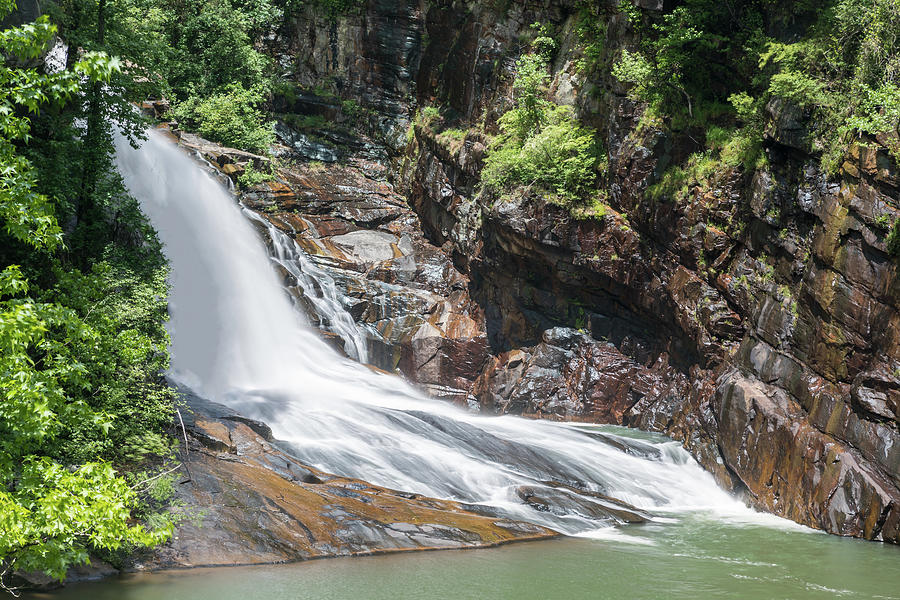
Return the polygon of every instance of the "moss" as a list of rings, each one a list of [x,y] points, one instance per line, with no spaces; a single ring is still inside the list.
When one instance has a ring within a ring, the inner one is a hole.
[[[284,114],[280,116],[284,122],[292,128],[298,130],[326,128],[330,126],[331,122],[321,115],[310,115]]]
[[[569,207],[571,213],[576,219],[583,220],[589,220],[591,219],[600,221],[604,220],[607,215],[612,210],[606,202],[606,195],[602,193],[598,193],[591,201],[583,205],[573,206]]]
[[[417,111],[415,119],[417,123],[425,127],[432,127],[441,117],[441,111],[437,106],[429,105],[418,111]]]
[[[671,167],[665,172],[659,181],[649,187],[647,191],[649,197],[654,200],[672,200],[676,202],[683,202],[692,200],[691,190],[697,188],[702,192],[713,188],[726,174],[738,169],[753,171],[765,166],[765,155],[762,151],[761,139],[755,127],[733,128],[729,129],[711,125],[706,133],[706,150],[691,155],[684,164]]]
[[[270,162],[267,166],[267,169],[259,170],[255,169],[252,162],[248,162],[243,173],[238,178],[238,183],[240,187],[245,189],[270,180],[274,179],[274,173]]]
[[[900,217],[894,221],[894,223],[886,239],[886,245],[888,254],[895,258],[900,258]]]
[[[443,131],[436,136],[436,141],[442,146],[448,149],[451,154],[456,154],[461,148],[467,136],[468,131],[457,128],[452,128]]]

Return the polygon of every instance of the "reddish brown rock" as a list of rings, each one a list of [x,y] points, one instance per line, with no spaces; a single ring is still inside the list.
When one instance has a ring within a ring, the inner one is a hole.
[[[275,563],[325,557],[430,549],[469,548],[552,537],[558,534],[541,526],[476,514],[456,503],[374,486],[358,480],[333,476],[301,464],[271,445],[257,430],[261,424],[244,419],[225,408],[194,398],[190,400],[193,413],[186,415],[190,450],[183,455],[185,476],[177,485],[177,494],[189,518],[181,523],[174,538],[163,547],[132,558],[128,569],[218,566]]]
[[[671,373],[663,359],[648,369],[622,353],[613,344],[600,344],[586,334],[563,328],[546,330],[539,344],[531,348],[505,352],[492,360],[472,389],[486,411],[550,418],[622,424],[626,413],[644,398],[655,398],[684,383],[679,380],[669,380]]]

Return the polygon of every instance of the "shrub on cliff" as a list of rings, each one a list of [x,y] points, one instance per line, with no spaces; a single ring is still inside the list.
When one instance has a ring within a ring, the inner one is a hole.
[[[176,106],[173,114],[188,128],[194,130],[207,139],[244,150],[266,153],[269,146],[274,140],[273,122],[264,121],[264,115],[257,107],[261,101],[259,94],[247,90],[236,84],[228,87],[223,91],[204,98],[192,97]]]
[[[895,220],[886,240],[886,245],[888,254],[896,258],[900,258],[900,218]]]
[[[491,143],[482,174],[482,188],[494,192],[502,192],[520,184],[551,194],[565,203],[575,202],[589,192],[596,182],[599,155],[594,132],[580,125],[571,107],[557,105],[544,98],[544,87],[548,77],[545,59],[539,55],[526,55],[518,61],[518,73],[514,85],[517,105],[500,118],[501,134]]]
[[[540,119],[543,123],[531,134],[523,139],[511,133],[516,125],[510,126],[510,120],[500,120],[505,132],[492,145],[490,154],[486,158],[481,180],[487,188],[501,190],[517,185],[529,186],[555,195],[566,201],[575,201],[587,193],[596,182],[597,150],[593,132],[581,126],[569,106],[554,106],[543,111]]]
[[[727,107],[726,100],[740,93],[754,100],[759,119],[769,119],[765,106],[774,98],[802,110],[809,130],[804,141],[811,151],[821,153],[823,166],[832,173],[842,164],[849,142],[860,133],[882,135],[894,156],[900,161],[900,92],[897,84],[900,73],[900,4],[895,0],[830,0],[826,2],[804,1],[781,6],[759,0],[733,4],[710,0],[687,0],[669,12],[644,11],[625,1],[619,8],[629,18],[637,42],[620,53],[612,74],[627,87],[631,96],[650,105],[657,114],[669,117],[672,128],[681,129],[728,125],[728,119],[743,121],[743,116],[716,108]],[[770,24],[789,16],[798,32],[787,35]]]
[[[548,113],[553,105],[544,98],[546,91],[546,84],[549,79],[546,59],[539,55],[526,55],[517,60],[517,73],[513,85],[516,104],[515,108],[506,112],[501,118],[500,122],[503,132],[521,141],[525,140],[536,133],[547,121]]]

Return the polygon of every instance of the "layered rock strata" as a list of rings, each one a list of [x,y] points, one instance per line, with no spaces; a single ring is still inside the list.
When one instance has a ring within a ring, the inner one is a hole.
[[[744,491],[752,504],[829,532],[900,542],[900,293],[896,261],[885,252],[886,224],[900,216],[900,172],[886,149],[889,140],[867,139],[852,149],[838,176],[826,175],[805,143],[803,113],[783,103],[770,103],[765,145],[768,165],[754,172],[723,170],[708,186],[689,189],[687,195],[646,193],[666,169],[699,148],[690,131],[677,133],[647,119],[604,72],[587,79],[578,73],[574,5],[512,1],[501,10],[484,3],[372,3],[362,13],[329,23],[311,14],[301,15],[281,42],[308,49],[289,75],[306,84],[332,77],[341,96],[369,103],[377,117],[367,122],[368,131],[385,140],[391,164],[388,174],[419,219],[409,223],[452,260],[471,324],[465,338],[485,340],[447,359],[466,368],[449,376],[432,370],[419,381],[456,390],[448,396],[486,411],[620,423],[661,431],[681,440],[724,485]],[[514,64],[534,21],[552,24],[560,34],[550,93],[557,102],[574,105],[583,121],[599,130],[611,165],[604,175],[609,209],[603,217],[576,220],[567,210],[526,193],[498,199],[479,197],[478,183],[489,132],[510,102]],[[630,42],[625,20],[611,8],[601,11],[608,53]],[[405,148],[396,134],[423,105],[439,104],[444,120],[414,127]],[[429,371],[430,360],[394,364],[414,379]],[[356,61],[321,45],[325,28],[334,48],[352,48]],[[449,141],[440,132],[449,127],[464,129],[464,139]],[[290,186],[300,196],[316,186],[296,180]],[[292,108],[310,113],[314,103],[307,101]]]

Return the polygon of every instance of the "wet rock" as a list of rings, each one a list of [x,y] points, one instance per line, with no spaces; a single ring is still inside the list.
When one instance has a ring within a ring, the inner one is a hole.
[[[96,557],[90,556],[88,564],[72,566],[66,573],[65,584],[94,581],[117,575],[120,571],[108,563]],[[7,584],[14,588],[24,588],[28,590],[41,591],[53,590],[60,587],[64,584],[42,572],[41,572],[17,572],[8,579]]]
[[[359,230],[345,234],[330,237],[330,241],[338,246],[345,253],[345,257],[354,262],[369,263],[388,261],[406,256],[398,245],[399,239],[388,232]]]
[[[342,157],[339,149],[329,144],[318,141],[302,133],[293,130],[280,122],[276,124],[275,131],[277,136],[280,141],[291,149],[297,157],[305,160],[332,163],[336,162]]]
[[[253,431],[259,435],[265,440],[269,442],[274,440],[271,428],[267,424],[257,420],[247,418],[237,414],[221,417],[225,419],[242,423],[247,426]]]
[[[570,489],[545,487],[521,486],[516,489],[517,496],[530,506],[540,511],[549,512],[560,515],[577,514],[596,521],[611,521],[617,523],[644,523],[650,519],[647,515],[638,510],[598,494]]]
[[[339,110],[334,100],[336,93],[353,98],[373,112],[365,125],[392,148],[399,149],[405,145],[405,135],[409,119],[409,99],[413,97],[413,68],[419,56],[419,43],[422,26],[418,4],[378,0],[370,4],[370,10],[341,16],[338,23],[322,14],[315,5],[305,5],[292,12],[292,18],[270,43],[270,52],[276,56],[284,71],[284,76],[296,82],[307,91],[321,86],[327,81],[329,97],[304,92],[296,95],[291,105],[282,107],[305,114],[319,114],[333,119]]]
[[[857,450],[812,426],[801,409],[779,388],[730,372],[721,378],[715,401],[720,427],[719,442],[724,458],[753,495],[756,504],[801,522],[807,522],[832,532],[900,543],[900,509],[893,495],[897,485],[876,466],[864,460]]]
[[[866,411],[890,421],[900,421],[900,377],[897,372],[891,372],[883,367],[875,371],[861,373],[855,378],[850,391],[851,400],[857,403]]]
[[[182,522],[170,543],[147,554],[134,556],[127,568],[136,569],[257,564],[393,551],[486,546],[521,540],[551,537],[557,534],[539,526],[475,514],[457,503],[408,494],[329,474],[301,464],[257,434],[239,416],[220,406],[189,395],[190,414],[187,423],[191,451],[183,455],[186,477],[177,484],[177,495],[192,518]],[[231,445],[225,450],[206,444],[207,439],[223,439],[226,435]]]
[[[369,361],[375,366],[390,371],[398,370],[433,395],[465,405],[473,400],[470,390],[487,357],[488,343],[481,312],[467,293],[468,281],[455,267],[451,256],[424,239],[418,220],[388,183],[370,178],[356,162],[346,166],[330,168],[303,167],[280,173],[284,190],[271,184],[255,187],[241,194],[246,205],[262,212],[273,225],[291,235],[316,264],[332,277],[345,308],[362,327],[369,346]],[[303,291],[286,281],[303,305]],[[328,326],[311,310],[310,319],[324,327]]]

